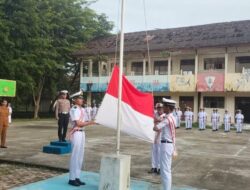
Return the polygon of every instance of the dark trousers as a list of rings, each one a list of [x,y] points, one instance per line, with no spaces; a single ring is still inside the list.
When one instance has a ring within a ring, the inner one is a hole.
[[[58,135],[59,141],[64,140],[65,140],[67,132],[68,125],[69,121],[69,114],[59,114],[58,117],[59,117],[58,124]]]

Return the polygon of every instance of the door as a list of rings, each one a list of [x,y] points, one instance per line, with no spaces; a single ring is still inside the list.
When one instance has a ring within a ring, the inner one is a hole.
[[[250,97],[235,97],[235,110],[239,109],[242,110],[242,114],[244,115],[244,123],[250,123]],[[232,115],[235,115],[235,113],[232,113]]]

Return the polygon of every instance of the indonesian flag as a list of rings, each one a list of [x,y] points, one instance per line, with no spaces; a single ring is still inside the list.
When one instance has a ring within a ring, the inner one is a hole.
[[[155,134],[153,130],[154,123],[153,112],[153,96],[148,93],[143,93],[139,91],[127,80],[125,76],[121,76],[123,77],[122,84],[122,90],[121,123],[121,131],[127,134],[146,141],[153,143]],[[116,65],[113,70],[112,76],[106,93],[97,114],[96,118],[96,122],[105,126],[113,129],[117,129],[118,102],[118,88],[119,74],[119,70]]]

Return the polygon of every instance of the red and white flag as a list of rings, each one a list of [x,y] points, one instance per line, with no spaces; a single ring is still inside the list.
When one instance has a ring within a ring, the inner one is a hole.
[[[121,127],[121,131],[127,134],[146,141],[153,143],[155,134],[153,130],[154,122],[153,98],[152,94],[147,93],[143,93],[139,91],[123,76],[122,87],[122,96],[121,121],[122,125]],[[101,105],[98,111],[96,118],[96,122],[110,128],[117,129],[118,102],[118,90],[119,72],[119,68],[115,65],[108,88]]]

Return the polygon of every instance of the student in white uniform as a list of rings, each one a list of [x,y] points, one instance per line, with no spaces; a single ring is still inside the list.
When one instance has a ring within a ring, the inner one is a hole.
[[[70,132],[70,138],[72,149],[71,157],[69,167],[70,165],[69,172],[69,181],[68,183],[73,186],[77,186],[84,185],[86,184],[80,180],[81,169],[82,167],[84,155],[85,140],[85,136],[84,127],[91,125],[95,124],[94,123],[93,121],[87,121],[87,123],[84,119],[85,110],[82,108],[83,102],[82,92],[81,91],[79,92],[74,94],[70,97],[75,105],[70,109],[70,119],[72,124],[72,128]]]
[[[185,127],[187,131],[189,128],[189,110],[187,106],[185,109],[184,115],[185,121]]]
[[[8,118],[9,122],[10,125],[12,122],[12,110],[11,103],[8,103],[9,114]]]
[[[173,115],[176,121],[176,128],[178,128],[178,124],[179,122],[178,117],[177,108],[174,108]]]
[[[193,119],[193,113],[191,108],[189,108],[189,125],[188,123],[189,129],[192,129]]]
[[[214,110],[216,111],[217,117],[217,126],[216,127],[218,128],[216,128],[218,132],[220,124],[220,115],[218,111],[218,109]]]
[[[148,173],[153,173],[160,174],[160,145],[161,131],[157,131],[156,133],[155,131],[155,137],[153,145],[152,143],[151,160],[151,164],[152,168],[151,169]],[[154,121],[155,125],[159,124],[165,117],[165,115],[163,111],[163,104],[161,103],[157,103],[155,107],[156,108],[154,116]]]
[[[218,129],[217,130],[218,123],[217,125],[218,119],[218,115],[217,117],[216,109],[213,109],[213,113],[211,115],[212,131],[217,131]]]
[[[225,132],[229,132],[230,130],[231,120],[231,116],[228,112],[228,110],[225,110],[224,119],[224,130]]]
[[[85,108],[87,115],[88,121],[91,121],[92,119],[91,115],[92,117],[92,109],[90,105],[88,104],[86,108]]]
[[[172,100],[163,98],[164,110],[166,117],[164,120],[154,127],[155,132],[156,131],[162,131],[161,138],[161,149],[160,147],[161,153],[161,178],[163,186],[163,190],[171,190],[172,186],[172,171],[171,173],[172,157],[178,156],[177,155],[177,154],[175,142],[176,142],[175,137],[175,130],[176,122],[172,112],[173,112],[176,102]]]
[[[178,119],[177,124],[177,128],[180,128],[181,121],[182,115],[183,114],[181,110],[179,109],[181,108],[177,108],[177,113]]]
[[[200,110],[198,114],[199,128],[199,130],[204,130],[205,128],[205,116],[204,112],[202,108],[200,108]]]
[[[91,116],[92,119],[94,119],[97,113],[97,108],[95,103],[92,109]]]
[[[241,110],[237,110],[237,112],[235,116],[236,130],[237,133],[242,133],[242,129],[244,120],[244,116],[241,112]]]

